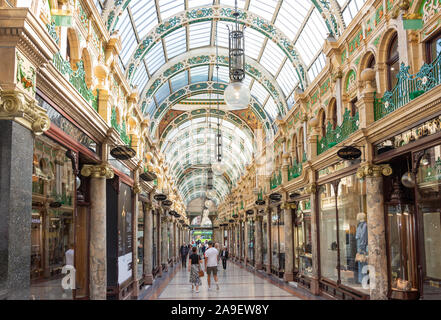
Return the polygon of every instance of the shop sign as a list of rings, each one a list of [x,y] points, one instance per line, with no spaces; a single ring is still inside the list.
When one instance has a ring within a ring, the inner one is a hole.
[[[40,218],[32,218],[32,223],[35,224],[40,224],[41,222]]]
[[[41,107],[47,111],[47,114],[51,121],[51,124],[55,125],[65,133],[85,147],[95,153],[96,153],[97,149],[97,145],[95,141],[94,141],[77,127],[64,117],[48,103],[40,96],[36,93],[36,99]]]
[[[282,195],[278,193],[274,193],[270,195],[269,198],[274,201],[280,201],[282,199]]]
[[[110,153],[115,159],[122,160],[128,160],[136,156],[136,151],[133,149],[129,147],[124,145],[119,145],[121,146],[117,146],[110,151]]]
[[[441,115],[440,115],[417,126],[386,140],[375,146],[378,155],[379,154],[383,153],[379,150],[387,150],[387,151],[401,147],[407,145],[427,136],[433,135],[437,133],[441,132]]]
[[[361,157],[362,154],[360,149],[350,146],[348,146],[341,149],[337,152],[338,157],[339,157],[344,160],[355,160]]]

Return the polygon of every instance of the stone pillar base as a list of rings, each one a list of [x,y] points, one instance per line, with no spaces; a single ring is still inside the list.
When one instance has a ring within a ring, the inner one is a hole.
[[[292,273],[284,273],[284,281],[289,282],[295,281],[294,280],[294,274]]]
[[[310,289],[311,293],[315,295],[319,295],[320,293],[319,280],[317,279],[312,279],[311,281],[311,285]]]
[[[144,278],[144,284],[147,285],[152,285],[153,283],[153,275],[151,274],[147,274],[149,275],[145,275]]]

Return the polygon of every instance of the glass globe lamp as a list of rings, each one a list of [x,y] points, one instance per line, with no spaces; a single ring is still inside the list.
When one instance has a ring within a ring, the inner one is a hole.
[[[251,98],[251,94],[249,88],[242,82],[233,82],[228,85],[225,91],[224,96],[225,101],[227,105],[228,110],[241,110],[247,108]]]
[[[223,174],[225,171],[225,165],[221,162],[217,162],[212,165],[212,169],[213,173],[217,176],[223,175]]]
[[[206,192],[207,197],[211,199],[215,197],[216,195],[216,194],[215,190],[211,189]]]
[[[213,203],[213,201],[209,199],[204,202],[206,203],[204,203],[207,208],[208,208],[212,207]]]

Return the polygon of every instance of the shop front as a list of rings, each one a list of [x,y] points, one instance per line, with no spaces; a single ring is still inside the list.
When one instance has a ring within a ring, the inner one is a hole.
[[[262,224],[262,248],[263,264],[263,268],[269,273],[268,267],[270,264],[269,249],[268,245],[269,241],[268,226],[268,215],[265,213],[263,213]]]
[[[252,266],[256,265],[255,264],[255,222],[251,217],[247,222],[247,231],[248,245],[247,249],[248,263]]]
[[[281,208],[278,206],[272,209],[271,218],[271,257],[272,255],[271,264],[271,269],[272,273],[281,278],[282,278],[284,274],[285,262],[285,243],[284,220],[284,216]]]
[[[106,190],[107,200],[107,217],[106,221],[107,243],[107,299],[114,300],[121,300],[129,298],[132,294],[134,290],[135,279],[133,277],[134,272],[132,268],[137,268],[137,263],[133,248],[134,226],[135,221],[134,208],[134,195],[132,190],[133,182],[130,170],[118,161],[110,159],[110,162],[114,169],[115,174],[113,179],[107,180],[107,186]]]
[[[294,268],[296,277],[300,284],[310,289],[310,278],[312,274],[312,237],[311,214],[311,203],[309,198],[304,199],[300,199],[296,201],[297,205],[297,209],[294,210],[295,214],[293,216],[293,226],[294,260]]]
[[[41,92],[37,90],[36,98],[40,106],[46,110],[51,122],[51,127],[44,135],[35,137],[34,144],[32,184],[32,208],[30,274],[31,282],[30,293],[32,299],[89,299],[89,212],[90,208],[89,189],[89,179],[81,176],[79,173],[82,166],[87,163],[96,163],[99,159],[96,153],[98,149],[97,143],[93,140],[67,115],[63,113],[61,108],[52,102]],[[66,276],[73,280],[66,285],[62,285],[62,279]]]
[[[370,287],[362,284],[368,280],[367,262],[368,258],[368,238],[366,204],[366,181],[357,177],[356,172],[359,167],[359,161],[343,161],[318,172],[318,210],[320,289],[325,293],[341,299],[368,299]],[[309,268],[305,265],[305,271]]]
[[[441,132],[441,115],[422,122],[375,145],[376,163],[388,163],[392,169],[392,175],[384,178],[385,212],[387,253],[389,286],[389,298],[393,299],[408,300],[412,299],[437,300],[441,299]]]

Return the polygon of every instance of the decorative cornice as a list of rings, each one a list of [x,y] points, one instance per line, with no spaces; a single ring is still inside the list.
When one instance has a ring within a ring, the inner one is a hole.
[[[388,164],[376,165],[370,164],[366,164],[358,169],[356,174],[359,179],[362,179],[366,177],[381,177],[382,175],[386,176],[390,176],[393,172],[391,166]]]
[[[285,202],[281,204],[281,209],[297,209],[297,205],[295,203],[291,203]]]
[[[102,178],[111,179],[114,177],[114,172],[112,167],[107,163],[103,163],[99,165],[84,165],[81,171],[81,174],[86,177],[98,178]]]
[[[46,131],[50,128],[50,120],[47,115],[46,110],[37,105],[37,101],[25,94],[18,91],[0,91],[0,119],[5,120],[13,120],[23,125],[33,131],[37,135],[39,135]]]

